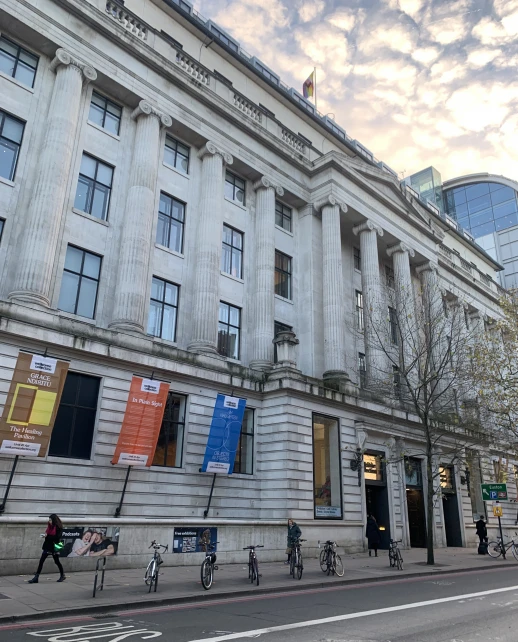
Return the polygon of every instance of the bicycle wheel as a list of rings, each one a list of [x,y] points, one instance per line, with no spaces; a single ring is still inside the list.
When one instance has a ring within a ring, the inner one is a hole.
[[[297,559],[297,579],[301,579],[303,571],[303,564],[302,555],[299,551]]]
[[[147,584],[150,588],[153,583],[156,566],[155,560],[154,559],[149,562],[149,563],[146,570],[144,579],[146,586]]]
[[[403,570],[403,559],[401,553],[399,549],[397,549],[397,551],[396,555],[397,555],[396,559],[397,567],[399,570]]]
[[[395,566],[396,560],[392,549],[389,549],[389,563],[391,568]]]
[[[502,554],[502,547],[500,541],[491,541],[488,545],[488,553],[491,557],[496,559],[500,557]]]
[[[204,589],[208,590],[211,588],[213,580],[213,568],[210,559],[206,558],[203,562],[201,568],[201,581]]]
[[[321,569],[325,574],[327,571],[327,551],[328,550],[324,549],[320,552],[320,556],[319,560]]]
[[[253,583],[252,575],[253,573],[253,565],[251,560],[249,560],[248,571],[249,572],[248,579]]]
[[[258,562],[257,558],[254,558],[253,563],[253,576],[255,576],[256,585],[259,586],[259,575]]]
[[[157,564],[155,569],[154,584],[154,591],[155,593],[157,592],[159,573],[159,565]]]
[[[295,549],[292,549],[292,551],[290,561],[290,575],[294,577],[295,577],[295,571],[297,555]]]
[[[513,545],[511,546],[511,550],[514,557],[518,562],[518,553],[517,546],[513,541]]]
[[[338,577],[342,577],[344,574],[344,567],[341,558],[338,554],[335,554],[334,558],[333,569],[334,572]]]

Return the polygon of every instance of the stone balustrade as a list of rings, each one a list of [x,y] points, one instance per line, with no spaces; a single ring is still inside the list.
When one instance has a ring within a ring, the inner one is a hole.
[[[177,51],[175,61],[181,68],[191,76],[206,86],[209,87],[211,83],[211,74],[201,65],[182,51]]]
[[[126,9],[118,2],[114,0],[107,0],[106,5],[106,12],[116,20],[127,30],[137,37],[143,40],[147,40],[148,32],[148,26],[135,15]]]
[[[283,127],[281,130],[281,136],[282,140],[296,151],[301,154],[306,154],[306,146],[302,139]]]
[[[244,113],[251,118],[257,122],[262,124],[262,113],[260,109],[254,104],[238,93],[233,93],[233,104]]]

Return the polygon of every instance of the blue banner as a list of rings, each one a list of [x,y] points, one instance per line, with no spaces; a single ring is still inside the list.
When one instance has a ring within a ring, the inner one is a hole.
[[[207,472],[229,474],[233,472],[235,458],[241,432],[242,423],[247,400],[218,394],[211,424],[202,468],[202,472]]]

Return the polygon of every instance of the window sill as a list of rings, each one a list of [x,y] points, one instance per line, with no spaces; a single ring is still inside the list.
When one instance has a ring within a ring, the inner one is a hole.
[[[243,205],[242,205],[238,202],[225,197],[225,201],[229,203],[246,212],[248,211],[247,207]]]
[[[0,72],[0,77],[11,82],[17,86],[29,92],[30,93],[34,94],[34,88],[28,86],[22,83],[16,79],[12,77],[1,71]]]
[[[155,243],[156,248],[179,258],[184,259],[185,257],[184,255],[168,248],[165,246],[160,245],[162,244]]]
[[[177,348],[178,346],[176,341],[170,341],[154,335],[147,334],[146,336],[154,342],[159,343],[157,344],[168,346],[170,347]]]
[[[275,294],[275,298],[279,300],[289,304],[294,305],[294,304],[293,300],[285,298],[279,295]]]
[[[218,353],[220,357],[222,357],[226,362],[235,364],[240,365],[241,365],[241,360],[228,357],[225,356],[220,353]]]
[[[87,124],[92,127],[103,133],[117,141],[121,141],[120,135],[116,135],[103,128],[95,123],[91,122],[88,119]]]
[[[82,322],[91,325],[96,326],[96,320],[71,313],[65,311],[57,310],[60,317],[73,320]]]
[[[354,268],[355,273],[357,273],[361,275],[361,270],[359,270],[356,268]]]
[[[275,227],[275,228],[289,236],[293,238],[294,236],[293,232],[289,231],[282,227],[276,224]]]
[[[186,471],[185,467],[183,466],[175,467],[177,466],[166,466],[156,465],[152,464],[149,468],[148,470],[156,472],[165,472],[163,471],[170,472],[185,473]]]
[[[10,187],[15,187],[15,182],[0,176],[0,183],[4,184]]]
[[[48,463],[54,463],[63,465],[65,463],[75,465],[87,465],[91,466],[95,464],[94,460],[92,458],[86,459],[82,459],[70,457],[62,456],[57,456],[47,455],[45,461]]]
[[[100,219],[92,215],[77,209],[73,206],[72,211],[72,212],[87,219],[105,226],[109,228],[110,224],[107,221]]]
[[[163,162],[163,166],[170,170],[171,170],[182,177],[187,179],[190,180],[190,176],[189,174],[177,169],[176,167],[172,166],[164,161]]]
[[[235,281],[239,283],[244,284],[244,280],[242,279],[229,274],[222,271],[220,271],[220,274],[225,277]]]

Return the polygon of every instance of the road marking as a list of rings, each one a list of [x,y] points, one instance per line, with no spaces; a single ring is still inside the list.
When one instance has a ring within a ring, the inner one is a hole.
[[[50,629],[34,632],[27,633],[27,635],[42,638],[46,638],[47,642],[91,642],[96,639],[105,638],[104,642],[121,642],[131,637],[139,636],[139,640],[145,640],[162,636],[161,632],[144,629],[137,629],[132,625],[125,625],[120,622],[110,622],[108,623],[74,626],[58,629]]]
[[[256,637],[270,633],[284,631],[337,622],[388,613],[452,602],[512,591],[517,590],[518,586],[512,586],[475,593],[461,595],[407,604],[342,615],[284,625],[253,630],[216,637],[189,641],[192,642],[221,642],[250,637]]]

